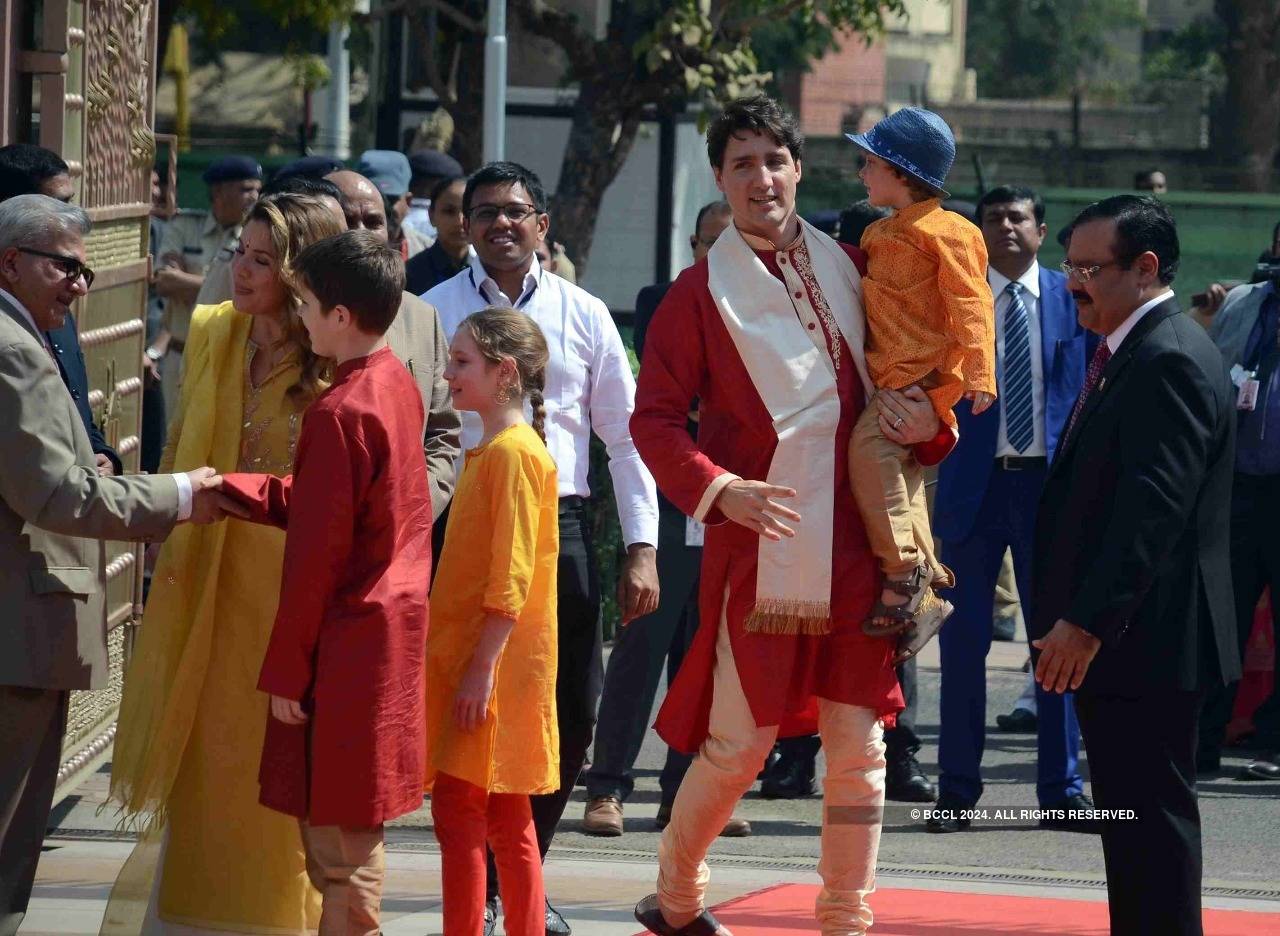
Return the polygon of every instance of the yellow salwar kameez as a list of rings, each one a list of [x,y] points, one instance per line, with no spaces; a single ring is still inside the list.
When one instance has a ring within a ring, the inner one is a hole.
[[[269,700],[255,688],[279,599],[284,531],[234,520],[203,528],[181,527],[163,546],[126,682],[113,765],[112,794],[129,813],[149,821],[144,838],[117,880],[103,924],[104,934],[161,930],[301,934],[317,928],[320,898],[308,880],[297,821],[258,804],[258,773]],[[198,308],[193,316],[180,408],[170,427],[164,470],[189,470],[208,463],[219,470],[289,474],[303,409],[286,392],[299,376],[296,358],[288,356],[255,388],[248,377],[256,348],[249,339],[249,317],[226,304]]]
[[[492,793],[543,794],[559,788],[559,739],[556,719],[558,511],[557,470],[541,438],[522,422],[498,433],[486,444],[469,451],[453,498],[440,565],[432,591],[427,647],[427,700],[428,788],[439,771]],[[477,645],[487,611],[516,620],[496,667],[494,688],[485,722],[472,733],[459,729],[453,714],[454,698]]]

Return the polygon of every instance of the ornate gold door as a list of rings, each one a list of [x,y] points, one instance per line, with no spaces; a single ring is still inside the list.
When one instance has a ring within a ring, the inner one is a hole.
[[[75,309],[91,387],[90,402],[108,440],[122,456],[126,471],[138,471],[141,424],[141,371],[149,265],[150,174],[155,156],[154,111],[156,24],[154,0],[0,0],[0,56],[3,60],[3,140],[28,140],[58,152],[69,166],[80,203],[95,223],[86,245],[88,263],[98,273],[91,292]],[[60,799],[103,760],[111,744],[122,684],[126,633],[141,608],[141,549],[131,543],[109,543],[107,625],[111,662],[111,685],[107,691],[74,693],[57,793]]]

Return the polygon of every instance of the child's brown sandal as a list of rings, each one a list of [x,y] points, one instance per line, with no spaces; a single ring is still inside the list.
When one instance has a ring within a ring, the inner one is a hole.
[[[863,633],[873,637],[890,637],[909,632],[916,623],[917,613],[932,590],[927,585],[933,574],[926,566],[920,565],[913,570],[909,579],[905,581],[886,579],[883,587],[909,598],[907,602],[900,605],[886,605],[878,599],[862,625]]]

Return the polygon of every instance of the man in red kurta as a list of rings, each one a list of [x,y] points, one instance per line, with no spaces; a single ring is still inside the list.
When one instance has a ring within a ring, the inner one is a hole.
[[[827,759],[818,919],[826,936],[864,933],[872,920],[865,899],[873,887],[884,794],[882,723],[903,707],[889,641],[865,636],[860,629],[878,588],[877,570],[849,484],[845,454],[853,426],[871,394],[863,357],[864,324],[860,302],[861,252],[833,241],[796,217],[794,201],[803,141],[792,117],[761,95],[732,103],[708,131],[708,151],[718,183],[735,217],[704,261],[685,271],[673,285],[650,325],[631,429],[637,448],[669,500],[707,525],[700,596],[702,625],[658,717],[657,730],[671,746],[701,755],[687,774],[660,845],[658,892],[637,906],[637,918],[656,933],[712,933],[724,930],[702,909],[708,874],[703,858],[779,734],[821,732]],[[879,396],[885,434],[913,445],[923,464],[937,463],[954,445],[954,434],[939,424],[923,393]],[[698,442],[685,432],[685,415],[693,398],[701,400]]]
[[[316,352],[339,360],[333,382],[306,410],[291,477],[228,473],[221,489],[251,510],[250,520],[287,528],[280,601],[258,686],[273,697],[260,769],[261,803],[300,819],[311,879],[324,896],[320,934],[377,934],[381,887],[383,823],[420,807],[425,761],[424,665],[432,517],[422,438],[425,412],[415,382],[381,337],[395,316],[403,286],[403,264],[395,254],[363,232],[349,232],[308,247],[293,263],[304,283],[304,317]],[[372,349],[353,358],[325,347],[328,330],[345,314],[356,322],[355,341]]]

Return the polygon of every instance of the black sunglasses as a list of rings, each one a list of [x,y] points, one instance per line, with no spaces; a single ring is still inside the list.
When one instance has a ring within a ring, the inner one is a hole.
[[[63,255],[24,247],[18,247],[19,252],[42,257],[53,260],[58,268],[63,271],[67,280],[73,283],[82,276],[85,281],[86,290],[91,288],[95,275],[94,271],[74,256]]]

